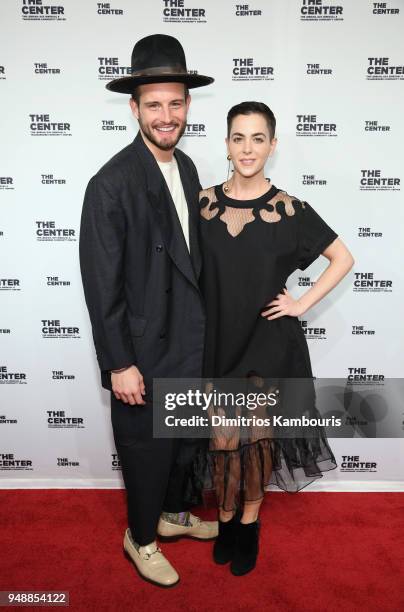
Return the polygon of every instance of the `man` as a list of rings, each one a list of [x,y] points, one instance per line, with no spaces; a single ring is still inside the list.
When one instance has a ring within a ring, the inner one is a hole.
[[[89,181],[82,210],[80,240],[80,263],[84,290],[103,387],[111,391],[111,418],[116,448],[120,458],[127,497],[129,526],[124,536],[124,548],[143,577],[158,585],[173,586],[180,577],[156,544],[156,531],[162,536],[188,535],[202,539],[217,537],[218,522],[205,522],[192,515],[184,502],[185,490],[189,493],[188,473],[192,451],[189,441],[153,438],[153,378],[190,378],[201,376],[205,323],[204,310],[198,283],[201,261],[198,239],[198,193],[201,188],[195,166],[190,158],[175,148],[185,129],[190,99],[188,89],[211,84],[212,78],[187,72],[185,57],[181,44],[171,36],[153,35],[142,39],[135,45],[132,55],[132,75],[109,82],[107,88],[115,92],[132,94],[130,106],[139,123],[139,131],[134,141],[109,160]]]

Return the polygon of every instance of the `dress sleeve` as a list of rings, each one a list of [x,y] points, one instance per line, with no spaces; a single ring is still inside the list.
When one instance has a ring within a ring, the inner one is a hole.
[[[338,236],[336,232],[327,225],[327,224],[313,208],[307,202],[302,201],[299,217],[298,242],[298,256],[297,269],[304,270],[316,260],[319,256]]]

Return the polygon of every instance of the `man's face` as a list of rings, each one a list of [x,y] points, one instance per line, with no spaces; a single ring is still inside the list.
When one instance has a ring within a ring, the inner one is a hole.
[[[185,100],[184,91],[184,85],[180,83],[158,83],[154,84],[147,84],[139,86],[140,97],[138,106],[135,100],[130,99],[130,105],[133,113],[138,120],[140,128],[147,139],[159,149],[166,151],[174,148],[184,132],[186,127],[187,113],[190,102],[190,95]]]

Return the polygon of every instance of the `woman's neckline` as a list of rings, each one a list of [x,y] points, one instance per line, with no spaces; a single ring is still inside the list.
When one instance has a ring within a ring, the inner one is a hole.
[[[243,208],[253,208],[259,204],[268,202],[279,190],[272,184],[271,179],[267,179],[268,181],[268,190],[263,194],[259,197],[247,200],[243,200],[232,198],[223,192],[223,187],[224,183],[215,186],[215,190],[216,196],[218,200],[228,204],[229,206]]]

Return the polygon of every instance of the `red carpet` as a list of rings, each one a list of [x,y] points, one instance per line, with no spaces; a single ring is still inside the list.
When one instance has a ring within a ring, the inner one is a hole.
[[[212,543],[184,539],[161,546],[179,573],[182,581],[175,587],[165,590],[142,581],[122,553],[122,542],[126,521],[124,490],[9,490],[0,492],[1,506],[1,547],[0,590],[65,590],[70,592],[70,610],[143,611],[252,611],[258,610],[324,612],[367,611],[404,611],[404,495],[399,493],[309,493],[289,494],[268,492],[262,512],[261,551],[256,570],[247,576],[236,578],[231,575],[227,566],[215,566],[211,560]],[[211,511],[199,511],[206,518],[214,518]]]

